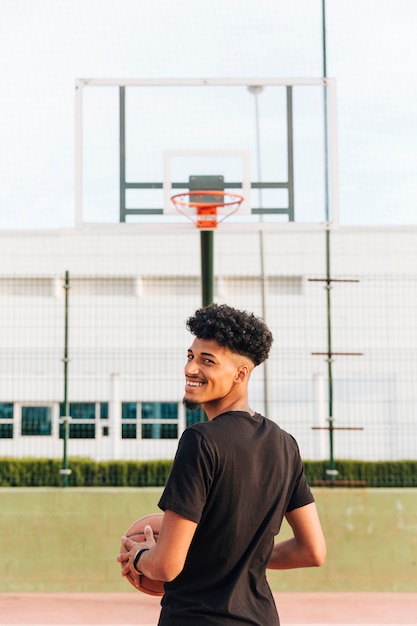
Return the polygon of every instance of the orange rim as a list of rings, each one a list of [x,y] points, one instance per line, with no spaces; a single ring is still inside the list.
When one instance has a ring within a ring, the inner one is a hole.
[[[189,192],[173,195],[171,200],[178,211],[196,224],[198,228],[216,228],[218,223],[222,221],[237,211],[244,199],[243,195],[237,194],[232,194],[228,192],[215,190],[194,190]],[[227,214],[218,220],[217,209],[227,207],[231,209]],[[200,199],[196,200],[192,200],[193,197],[200,198],[210,196],[218,199],[207,201]],[[194,216],[186,212],[186,209],[196,209],[196,215]],[[231,200],[224,200],[227,196]]]
[[[240,205],[245,198],[239,194],[232,194],[228,192],[215,190],[194,190],[186,193],[177,194],[171,197],[172,202],[177,206],[180,205],[184,207],[196,208],[207,207],[216,207],[216,208],[235,205],[236,203]],[[197,201],[184,200],[185,198],[189,198],[193,196],[218,196],[223,198],[228,196],[233,199],[229,201]]]

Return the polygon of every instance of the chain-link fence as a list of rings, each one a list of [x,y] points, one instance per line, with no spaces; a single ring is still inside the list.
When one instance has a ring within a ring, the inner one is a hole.
[[[4,263],[0,281],[1,352],[0,395],[0,457],[62,458],[66,401],[69,409],[67,455],[103,461],[172,459],[182,430],[201,415],[186,411],[182,404],[183,367],[190,340],[184,322],[201,303],[199,235],[194,230],[148,231],[144,228],[127,235],[43,235],[4,237],[2,243]],[[324,231],[221,232],[215,235],[214,299],[264,316],[275,337],[270,359],[254,371],[250,402],[254,409],[265,414],[297,437],[304,459],[355,459],[367,461],[392,461],[416,459],[417,297],[416,233],[412,230],[343,229],[332,232],[329,250]],[[65,316],[65,270],[69,272],[68,312]]]

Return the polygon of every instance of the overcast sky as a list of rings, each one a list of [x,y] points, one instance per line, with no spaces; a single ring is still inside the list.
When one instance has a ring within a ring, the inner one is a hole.
[[[74,86],[76,78],[263,77],[317,77],[323,74],[322,51],[322,0],[120,0],[0,0],[0,229],[72,227],[74,220]],[[339,167],[341,220],[345,224],[417,224],[417,2],[413,0],[327,0],[327,74],[337,79],[338,105]]]

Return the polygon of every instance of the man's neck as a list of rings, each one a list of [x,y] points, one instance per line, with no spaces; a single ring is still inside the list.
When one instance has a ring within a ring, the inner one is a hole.
[[[231,411],[237,411],[246,412],[253,416],[256,413],[250,407],[247,401],[238,400],[230,402],[225,401],[225,398],[220,400],[206,403],[202,405],[210,421],[214,419],[219,415]]]

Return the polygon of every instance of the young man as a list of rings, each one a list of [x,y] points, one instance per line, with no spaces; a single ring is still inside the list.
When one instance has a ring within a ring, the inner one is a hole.
[[[156,545],[151,530],[145,529],[146,543],[138,543],[122,538],[128,553],[117,558],[124,564],[122,574],[141,572],[151,578],[166,581],[159,626],[274,626],[280,623],[271,592],[266,580],[266,568],[280,569],[319,566],[324,562],[326,547],[314,500],[306,480],[297,444],[291,435],[282,430],[273,422],[252,410],[248,403],[248,385],[253,369],[268,357],[273,338],[264,322],[252,314],[223,305],[212,304],[197,311],[187,322],[187,327],[195,338],[189,350],[185,370],[185,389],[184,404],[189,408],[203,407],[209,420],[189,427],[182,435],[172,469],[159,504],[165,515]],[[274,537],[278,534],[284,516],[292,527],[293,537],[274,545]]]

